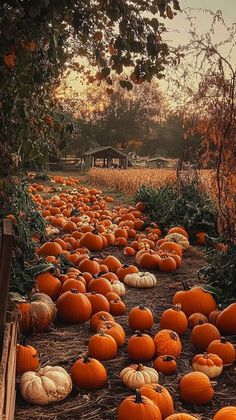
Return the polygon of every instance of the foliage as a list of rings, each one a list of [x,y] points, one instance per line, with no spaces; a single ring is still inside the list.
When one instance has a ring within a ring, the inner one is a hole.
[[[182,178],[175,182],[168,182],[155,189],[147,186],[142,186],[137,193],[135,197],[135,202],[144,201],[147,206],[148,220],[157,222],[159,226],[163,229],[169,228],[173,226],[184,226],[192,237],[196,232],[203,231],[212,234],[216,234],[216,217],[217,213],[214,203],[208,194],[201,188],[199,180],[195,178],[189,179],[186,175],[186,178]]]
[[[35,252],[36,243],[34,239],[35,234],[39,240],[44,237],[45,221],[39,213],[28,191],[28,186],[26,180],[13,177],[7,180],[3,194],[1,197],[0,208],[1,210],[0,219],[10,214],[14,216],[16,221],[13,225],[14,229],[15,243],[14,241],[12,268],[11,277],[10,290],[24,294],[32,289],[34,282],[34,277],[26,270],[30,266],[37,263]]]
[[[50,153],[55,154],[55,137],[59,136],[63,128],[61,123],[62,113],[57,120],[53,110],[55,103],[55,91],[65,68],[71,66],[79,72],[85,73],[84,67],[73,59],[74,55],[87,58],[91,65],[98,69],[95,80],[105,80],[108,85],[112,84],[111,73],[123,74],[124,68],[133,68],[131,79],[122,76],[120,82],[122,88],[132,89],[134,83],[140,83],[145,80],[151,81],[153,75],[161,78],[169,51],[167,44],[162,41],[161,36],[165,26],[159,21],[159,15],[171,19],[179,8],[178,0],[152,1],[135,1],[95,0],[91,1],[73,0],[61,0],[57,2],[53,0],[9,0],[0,4],[0,154],[2,158],[0,169],[2,175],[17,173],[20,168],[25,168],[33,160],[41,161],[44,167]]]
[[[201,163],[203,167],[213,163],[215,169],[216,187],[218,207],[218,231],[233,242],[236,236],[236,211],[235,188],[236,183],[235,174],[235,160],[236,140],[235,136],[236,124],[236,106],[235,102],[236,86],[236,68],[233,60],[236,50],[235,38],[236,34],[235,24],[229,25],[224,22],[221,11],[214,12],[202,10],[203,13],[208,13],[209,23],[209,30],[204,33],[200,32],[194,23],[191,13],[187,16],[189,23],[190,42],[186,45],[181,47],[179,52],[184,58],[181,64],[176,63],[176,71],[171,70],[170,77],[173,83],[169,83],[175,90],[173,97],[179,111],[187,121],[192,120],[192,126],[187,129],[189,135],[200,134],[203,146],[202,150]],[[216,35],[222,33],[220,40]]]
[[[204,289],[214,293],[221,308],[225,307],[231,303],[235,302],[236,298],[236,248],[235,244],[229,242],[226,246],[225,244],[218,249],[211,247],[207,248],[206,259],[208,265],[200,269],[198,274],[200,279],[204,279],[205,282]],[[218,244],[222,240],[218,239]]]

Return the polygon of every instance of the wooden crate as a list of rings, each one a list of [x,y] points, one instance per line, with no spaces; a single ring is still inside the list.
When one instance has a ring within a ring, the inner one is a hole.
[[[9,322],[5,324],[5,329],[3,343],[3,348],[1,360],[0,365],[0,420],[14,420],[15,403],[16,393],[15,388],[16,366],[16,347],[18,327],[17,322]]]

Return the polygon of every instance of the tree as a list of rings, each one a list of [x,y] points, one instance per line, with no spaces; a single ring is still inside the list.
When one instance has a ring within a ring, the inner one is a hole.
[[[53,138],[58,127],[51,123],[53,117],[50,113],[55,89],[65,67],[71,64],[80,72],[84,72],[83,68],[72,59],[75,55],[86,56],[90,63],[97,68],[96,80],[105,80],[107,84],[111,84],[111,73],[117,73],[121,75],[120,85],[127,89],[132,89],[133,83],[140,83],[146,80],[151,81],[152,76],[163,77],[164,66],[170,52],[167,44],[160,39],[165,26],[159,21],[159,15],[171,19],[179,8],[178,0],[145,1],[101,0],[62,0],[58,2],[54,0],[8,0],[0,4],[0,98],[1,102],[0,113],[1,124],[0,131],[1,156],[6,160],[0,164],[0,170],[3,175],[24,168],[27,151],[23,152],[25,141],[31,149],[31,157],[39,153],[43,156],[50,151]],[[132,69],[130,78],[124,72],[125,68]],[[45,150],[42,154],[42,146]]]
[[[181,48],[181,54],[187,57],[191,54],[192,60],[186,59],[185,65],[178,65],[177,77],[175,79],[175,84],[178,88],[178,97],[174,96],[178,107],[188,121],[192,118],[193,123],[191,129],[187,131],[190,135],[197,132],[201,134],[204,153],[202,155],[203,164],[214,161],[216,173],[216,193],[219,211],[218,226],[219,233],[223,235],[230,241],[234,241],[236,234],[236,203],[235,196],[236,174],[236,106],[235,102],[236,86],[236,69],[233,65],[232,60],[236,47],[236,26],[227,27],[219,10],[215,15],[211,12],[212,18],[212,24],[208,33],[199,35],[191,19],[190,24],[191,43]],[[224,29],[227,36],[219,42],[214,41],[215,25],[220,24]],[[228,46],[228,54],[222,53],[222,45]],[[177,101],[181,93],[181,104]]]
[[[112,90],[108,89],[105,93],[103,85],[96,89],[98,90],[90,89],[86,92],[85,98],[81,100],[73,98],[72,102],[77,103],[77,109],[73,110],[80,120],[79,123],[81,129],[80,138],[84,139],[86,137],[90,139],[89,143],[101,145],[112,145],[128,151],[130,145],[136,141],[136,147],[141,146],[149,134],[152,124],[162,121],[166,108],[164,97],[159,88],[146,82],[139,86],[135,86],[132,91],[126,91],[120,87],[118,82]]]

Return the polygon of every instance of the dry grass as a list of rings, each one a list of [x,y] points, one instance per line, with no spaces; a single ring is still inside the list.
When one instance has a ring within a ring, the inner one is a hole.
[[[138,189],[143,185],[155,188],[168,181],[173,182],[176,178],[176,173],[174,169],[149,169],[145,168],[139,169],[118,170],[93,168],[89,171],[88,176],[89,182],[94,185],[112,189],[118,192],[121,192],[130,196],[134,196]],[[209,170],[203,170],[201,173],[202,180],[204,181],[207,190],[214,191],[213,185],[214,181],[214,172]]]

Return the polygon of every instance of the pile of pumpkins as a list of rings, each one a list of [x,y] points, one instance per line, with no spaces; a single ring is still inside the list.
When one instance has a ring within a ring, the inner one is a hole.
[[[126,307],[122,299],[126,292],[126,285],[139,288],[154,287],[158,281],[154,273],[139,271],[138,267],[166,272],[175,270],[180,266],[184,252],[189,247],[188,236],[183,227],[177,227],[170,230],[164,239],[160,239],[161,233],[157,225],[145,229],[144,203],[138,203],[136,207],[117,207],[110,211],[107,204],[113,201],[110,197],[102,197],[101,192],[94,189],[88,189],[77,184],[77,190],[72,194],[64,192],[50,200],[34,197],[45,218],[53,226],[60,227],[61,235],[52,241],[46,242],[36,249],[39,256],[56,265],[56,269],[39,273],[35,278],[37,293],[32,294],[31,299],[18,305],[20,316],[20,327],[22,334],[26,335],[33,331],[40,332],[47,331],[57,315],[64,322],[83,324],[89,320],[92,333],[88,345],[88,354],[81,356],[72,366],[70,375],[60,366],[39,368],[40,364],[36,349],[23,342],[17,345],[17,373],[21,374],[20,387],[23,398],[32,403],[43,405],[66,398],[74,385],[80,389],[94,390],[104,386],[107,379],[106,369],[102,362],[115,358],[119,350],[126,342],[126,335],[123,328],[114,317],[125,315]],[[235,362],[235,349],[232,343],[220,334],[229,335],[236,334],[236,302],[220,312],[213,296],[198,286],[189,289],[184,282],[184,290],[175,293],[172,307],[163,312],[160,319],[160,329],[152,339],[150,332],[154,324],[154,315],[150,309],[142,305],[132,308],[128,315],[127,324],[135,333],[128,340],[127,350],[128,358],[134,363],[120,371],[120,380],[136,393],[121,402],[118,409],[118,420],[124,420],[132,418],[149,419],[188,420],[196,418],[186,413],[174,413],[174,403],[171,395],[165,387],[159,384],[159,373],[166,375],[176,374],[177,362],[182,350],[181,337],[188,328],[192,329],[191,338],[192,344],[197,353],[192,360],[192,371],[183,376],[179,384],[180,399],[185,402],[197,405],[205,404],[212,400],[215,391],[210,380],[222,374],[223,367]],[[100,252],[108,246],[123,246],[125,256],[134,256],[136,265],[123,265],[118,258],[113,255],[103,256],[99,258],[91,257],[91,253]],[[215,413],[214,420],[236,419],[236,407],[226,407]],[[59,254],[65,255],[73,265],[64,274],[60,272]],[[144,365],[152,361],[152,367]]]

